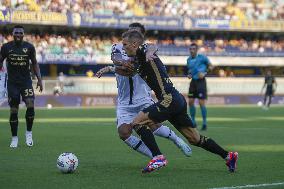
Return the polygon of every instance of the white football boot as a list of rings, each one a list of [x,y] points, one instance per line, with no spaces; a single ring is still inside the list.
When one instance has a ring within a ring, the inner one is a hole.
[[[13,136],[10,144],[10,148],[17,148],[18,146],[18,137],[17,136]]]
[[[25,133],[26,137],[26,145],[30,147],[34,146],[33,145],[32,132],[33,131],[26,131],[26,135]]]

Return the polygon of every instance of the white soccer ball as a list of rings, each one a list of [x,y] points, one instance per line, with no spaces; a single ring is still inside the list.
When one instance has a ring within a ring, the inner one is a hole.
[[[57,168],[63,173],[72,173],[77,169],[78,165],[78,159],[74,154],[69,152],[67,152],[60,154],[60,155],[57,160]]]
[[[256,104],[260,107],[263,105],[262,101],[260,101]]]
[[[52,107],[52,104],[47,104],[47,109],[52,109],[53,105]]]

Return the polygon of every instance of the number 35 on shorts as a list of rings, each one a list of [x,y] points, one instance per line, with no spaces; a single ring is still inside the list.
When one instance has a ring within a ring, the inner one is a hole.
[[[34,96],[34,94],[33,89],[29,88],[30,89],[25,89],[24,91],[24,95],[25,97]]]

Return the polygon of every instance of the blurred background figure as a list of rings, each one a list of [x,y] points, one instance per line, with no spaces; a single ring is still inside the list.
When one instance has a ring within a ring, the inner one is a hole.
[[[197,44],[193,43],[189,46],[190,55],[188,59],[187,58],[188,78],[192,80],[191,81],[190,83],[188,95],[189,101],[189,111],[194,125],[197,126],[196,120],[195,119],[196,109],[194,103],[196,98],[198,99],[201,111],[203,121],[201,130],[206,130],[207,128],[207,110],[205,105],[207,97],[207,90],[206,77],[207,73],[209,70],[213,70],[213,66],[207,56],[198,53],[198,48]]]
[[[264,96],[263,109],[268,110],[270,106],[271,102],[271,100],[276,90],[277,86],[276,80],[275,79],[273,75],[272,76],[272,72],[269,68],[269,70],[267,70],[265,77],[264,86],[263,84],[262,90],[262,92],[264,88],[265,90]]]
[[[66,81],[66,77],[63,72],[60,72],[58,78],[58,85],[60,88],[61,93],[64,92],[64,86]]]

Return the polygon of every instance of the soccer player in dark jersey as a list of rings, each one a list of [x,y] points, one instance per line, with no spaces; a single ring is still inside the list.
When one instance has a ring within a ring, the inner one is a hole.
[[[189,79],[191,79],[188,95],[189,101],[189,110],[193,124],[196,125],[195,116],[196,109],[194,103],[195,99],[198,98],[202,116],[203,122],[201,130],[206,130],[207,128],[207,110],[205,104],[207,97],[207,92],[206,79],[205,79],[207,72],[208,69],[212,70],[214,68],[213,67],[210,61],[205,55],[199,54],[197,53],[198,49],[198,48],[197,44],[193,43],[192,43],[189,48],[190,52],[190,55],[187,60],[188,76]]]
[[[265,77],[265,81],[262,89],[262,92],[265,87],[266,87],[265,96],[264,94],[264,99],[263,108],[267,110],[270,106],[271,102],[271,100],[277,87],[277,84],[275,79],[273,75],[272,77],[272,73],[271,70],[268,70]]]
[[[131,124],[132,126],[139,127],[147,126],[149,127],[156,123],[161,123],[166,120],[172,123],[175,128],[183,135],[185,136],[189,143],[202,148],[206,150],[219,155],[225,160],[230,172],[234,172],[236,168],[236,164],[238,157],[238,152],[229,152],[225,150],[212,139],[208,137],[199,134],[187,113],[187,104],[185,99],[174,87],[170,79],[169,78],[164,65],[158,57],[151,61],[146,61],[146,57],[145,54],[147,50],[147,46],[143,44],[144,40],[144,36],[137,31],[129,31],[122,34],[123,42],[123,47],[128,56],[131,56],[135,59],[122,65],[125,70],[132,71],[133,73],[137,72],[145,81],[151,89],[155,92],[158,102],[146,108],[137,115]],[[159,158],[154,157],[144,169],[144,172],[151,172],[160,168],[165,165],[161,164]]]
[[[13,36],[14,40],[7,43],[3,44],[1,48],[0,59],[0,70],[3,66],[3,62],[6,58],[6,61],[8,76],[7,88],[8,92],[8,100],[10,108],[10,123],[12,135],[12,140],[10,146],[12,148],[16,148],[18,145],[18,139],[17,135],[18,125],[18,112],[21,96],[27,107],[25,116],[27,129],[26,130],[26,142],[27,146],[33,146],[32,132],[32,128],[35,114],[34,109],[34,91],[32,85],[30,70],[30,60],[31,62],[31,66],[38,80],[36,88],[40,87],[38,88],[41,93],[43,88],[42,81],[39,66],[36,59],[36,54],[35,47],[31,44],[23,40],[24,34],[24,27],[18,25],[13,28]]]

